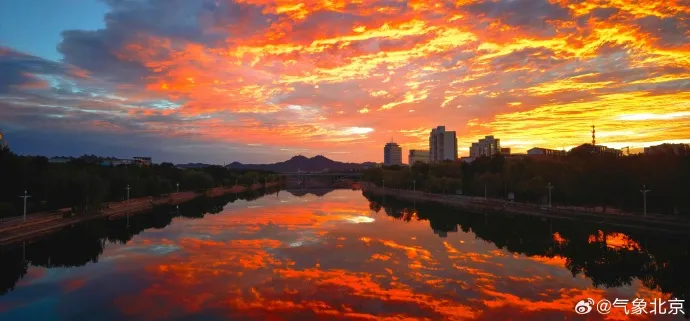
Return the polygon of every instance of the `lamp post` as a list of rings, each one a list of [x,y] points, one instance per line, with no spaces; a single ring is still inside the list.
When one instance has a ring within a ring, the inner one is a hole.
[[[385,180],[382,180],[382,188],[386,189],[385,188]]]
[[[487,186],[485,183],[484,188],[485,193],[484,200],[487,200]]]
[[[547,188],[549,192],[548,197],[548,201],[549,207],[552,207],[552,203],[551,198],[552,200],[551,193],[552,193],[551,191],[554,187],[552,186],[550,182],[547,184]]]
[[[127,198],[125,199],[129,200],[130,198],[130,185],[128,184],[126,188],[127,192]]]
[[[23,220],[26,221],[27,203],[27,199],[31,197],[25,189],[24,195],[18,197],[23,198]]]
[[[643,211],[645,217],[647,214],[647,209],[646,194],[651,191],[646,188],[646,185],[643,185],[641,190],[640,191],[643,195]]]
[[[416,180],[413,180],[413,192],[416,192]]]
[[[178,181],[176,184],[176,192],[179,193],[179,185],[180,185]]]

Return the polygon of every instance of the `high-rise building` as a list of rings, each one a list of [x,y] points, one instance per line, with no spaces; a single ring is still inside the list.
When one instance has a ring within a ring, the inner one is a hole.
[[[408,163],[410,166],[417,162],[417,161],[425,163],[429,163],[429,158],[430,154],[428,150],[409,150],[408,161]]]
[[[491,156],[501,153],[500,140],[492,136],[485,136],[485,138],[481,139],[476,143],[472,143],[470,150],[470,157],[474,157]]]
[[[385,145],[384,150],[384,165],[402,165],[402,149],[399,145],[394,142],[390,142]]]
[[[446,131],[444,126],[439,126],[431,130],[429,141],[429,154],[430,162],[441,162],[446,160],[457,161],[457,140],[455,131]]]

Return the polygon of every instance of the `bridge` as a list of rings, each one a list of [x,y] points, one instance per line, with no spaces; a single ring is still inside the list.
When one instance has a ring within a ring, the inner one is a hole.
[[[296,183],[296,187],[306,188],[309,184],[312,187],[316,186],[323,187],[331,187],[338,182],[344,179],[353,179],[358,180],[363,174],[359,172],[317,172],[313,173],[303,172],[290,172],[286,173],[280,173],[291,182]]]
[[[347,178],[358,178],[362,176],[362,172],[317,172],[313,173],[307,172],[285,172],[280,174],[287,177],[314,177]]]

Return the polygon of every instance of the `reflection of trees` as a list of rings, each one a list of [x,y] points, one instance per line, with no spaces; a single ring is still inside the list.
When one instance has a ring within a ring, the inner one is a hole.
[[[118,218],[114,220],[103,219],[88,221],[60,231],[32,243],[27,243],[24,250],[21,244],[0,251],[0,296],[14,289],[15,285],[27,272],[29,265],[45,267],[69,267],[82,266],[90,262],[97,262],[99,257],[103,252],[106,242],[126,244],[136,235],[150,228],[158,229],[163,228],[170,224],[174,217],[202,218],[207,214],[216,214],[222,212],[224,206],[239,199],[254,199],[264,194],[255,191],[246,193],[226,195],[214,198],[200,198],[175,206],[160,206],[153,209],[150,213]],[[26,262],[21,258],[25,254]]]
[[[388,198],[386,202],[386,214],[400,218],[399,214],[412,211],[413,206],[418,213],[418,219],[428,219],[433,230],[447,232],[453,230],[458,223],[462,231],[475,233],[476,237],[493,243],[499,248],[528,256],[538,256],[552,258],[558,256],[566,260],[565,267],[575,276],[582,274],[591,280],[594,286],[618,287],[631,284],[634,279],[639,279],[646,286],[652,289],[658,289],[680,299],[690,298],[690,241],[652,235],[589,223],[584,223],[567,220],[551,220],[527,216],[515,216],[496,213],[479,214],[459,213],[458,210],[430,203],[412,205],[410,202],[398,201]],[[620,233],[627,235],[631,241],[636,242],[636,246],[616,246],[607,243],[607,238],[621,235]],[[371,209],[380,208],[384,198],[365,193]],[[555,238],[557,232],[561,240]]]
[[[22,248],[20,247],[0,253],[0,261],[2,262],[0,265],[0,296],[13,290],[17,282],[27,273],[28,265],[22,258]]]

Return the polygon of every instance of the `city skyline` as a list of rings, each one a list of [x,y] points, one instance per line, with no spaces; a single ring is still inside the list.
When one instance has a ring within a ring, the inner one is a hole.
[[[54,156],[77,156],[87,153],[107,156],[146,155],[178,163],[209,162],[272,163],[299,154],[356,162],[381,161],[381,146],[393,136],[403,149],[428,149],[429,130],[443,124],[457,133],[458,157],[467,156],[472,142],[493,134],[515,153],[524,153],[532,147],[566,150],[590,141],[590,126],[596,125],[597,144],[636,151],[664,143],[690,143],[690,5],[677,1],[609,1],[531,0],[408,2],[373,1],[360,5],[329,1],[298,2],[252,0],[218,1],[81,1],[13,0],[0,3],[0,18],[5,26],[0,33],[0,126],[10,147],[18,153]]]

